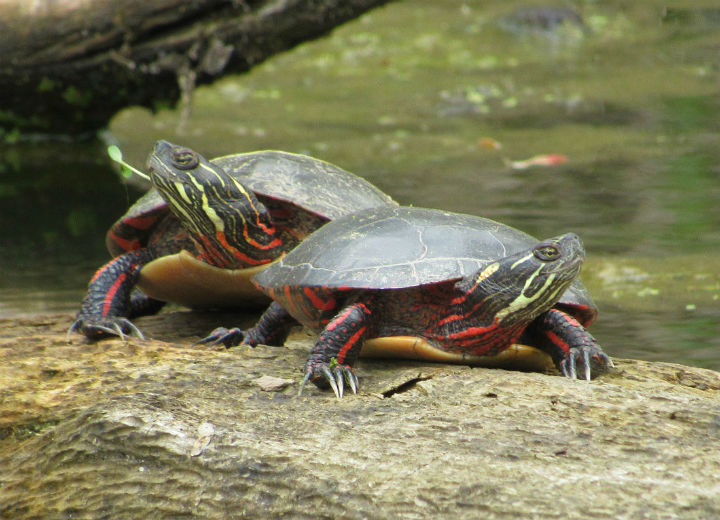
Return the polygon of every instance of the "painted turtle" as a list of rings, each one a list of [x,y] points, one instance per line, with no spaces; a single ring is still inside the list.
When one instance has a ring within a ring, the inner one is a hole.
[[[286,331],[293,318],[320,334],[307,362],[302,388],[309,379],[321,387],[331,386],[338,397],[343,396],[343,378],[355,393],[358,381],[351,367],[360,353],[390,353],[416,359],[485,364],[486,358],[513,350],[517,353],[516,342],[526,343],[547,354],[564,376],[576,378],[576,363],[583,367],[585,378],[590,379],[591,364],[597,371],[613,364],[584,327],[594,320],[598,310],[578,277],[585,256],[581,240],[573,233],[541,241],[513,228],[484,218],[426,209],[395,206],[365,210],[329,223],[277,262],[253,278],[256,285],[275,300],[254,328],[247,330],[245,344],[266,343],[267,335],[278,329]],[[276,344],[284,343],[285,333],[270,338]]]
[[[159,140],[148,158],[148,167],[153,185],[107,233],[106,244],[115,258],[99,269],[90,281],[87,294],[70,332],[77,330],[92,339],[108,335],[141,334],[130,318],[155,313],[168,301],[191,307],[241,306],[256,308],[271,301],[250,283],[250,277],[296,245],[309,234],[329,220],[360,209],[395,203],[388,196],[366,181],[331,164],[306,156],[274,151],[230,155],[209,161],[194,151]]]

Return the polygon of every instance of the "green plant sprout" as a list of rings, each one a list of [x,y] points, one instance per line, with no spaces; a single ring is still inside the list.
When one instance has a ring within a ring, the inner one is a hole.
[[[130,178],[134,174],[150,182],[150,177],[146,174],[125,162],[122,157],[122,153],[120,149],[116,145],[112,145],[107,148],[107,152],[110,158],[122,166],[122,175],[126,178]]]

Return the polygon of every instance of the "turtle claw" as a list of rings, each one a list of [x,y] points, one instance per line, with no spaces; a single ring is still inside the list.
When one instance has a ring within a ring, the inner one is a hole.
[[[299,397],[302,393],[305,387],[305,386],[310,379],[312,375],[312,373],[307,371],[301,383],[297,396]]]
[[[316,362],[307,366],[305,375],[299,389],[298,395],[301,395],[308,381],[311,381],[321,388],[329,386],[333,391],[337,399],[343,398],[346,382],[354,394],[357,394],[359,385],[357,377],[349,365],[341,364],[336,362],[329,364],[325,362]]]
[[[78,319],[73,322],[73,323],[67,331],[66,334],[66,342],[69,343],[71,334],[77,330],[80,326],[82,320]]]
[[[120,327],[117,323],[114,323],[112,328],[113,332],[112,333],[117,335],[123,341],[127,340],[126,339],[125,335]],[[107,332],[107,329],[103,329],[106,330]]]
[[[216,345],[222,343],[227,348],[233,347],[242,344],[246,338],[246,332],[238,328],[234,328],[228,329],[224,327],[218,327],[211,332],[208,336],[196,342],[195,345],[202,344]]]
[[[558,365],[562,375],[571,379],[578,379],[577,371],[578,365],[582,366],[584,379],[590,382],[591,378],[591,370],[601,373],[614,366],[612,360],[601,349],[597,344],[587,345],[571,348],[568,354]]]
[[[128,319],[123,317],[118,317],[95,319],[84,317],[79,317],[71,326],[68,330],[66,336],[66,340],[70,342],[70,335],[74,332],[78,332],[85,335],[89,340],[97,340],[109,336],[116,336],[126,342],[128,336],[135,336],[139,339],[146,340],[141,330]]]
[[[358,392],[359,383],[357,377],[353,371],[348,370],[343,372],[346,380],[352,390],[353,394],[357,394]]]
[[[589,354],[587,350],[583,350],[583,358],[584,372],[585,378],[588,382],[589,381],[591,380],[590,367],[590,358]]]
[[[321,367],[321,372],[325,379],[329,383],[335,394],[337,399],[341,399],[343,395],[344,386],[343,385],[342,378],[338,381],[334,375],[330,370],[326,364]]]
[[[138,339],[142,340],[146,340],[143,334],[140,329],[129,320],[125,319],[123,319],[124,324],[130,329],[130,335],[135,335]]]

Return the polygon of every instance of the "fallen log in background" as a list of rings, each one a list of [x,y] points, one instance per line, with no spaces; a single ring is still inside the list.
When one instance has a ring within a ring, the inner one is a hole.
[[[188,95],[196,85],[209,83],[228,73],[244,72],[273,55],[325,34],[335,27],[389,0],[158,0],[151,2],[136,0],[68,0],[61,2],[28,2],[24,0],[0,0],[0,136],[15,133],[84,134],[103,128],[117,111],[127,106],[138,105],[151,108],[175,104],[183,95]]]

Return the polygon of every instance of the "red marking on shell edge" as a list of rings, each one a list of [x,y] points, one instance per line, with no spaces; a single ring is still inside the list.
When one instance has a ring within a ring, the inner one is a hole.
[[[113,300],[117,292],[120,288],[124,282],[127,277],[127,273],[122,273],[115,281],[105,295],[103,302],[102,316],[107,316],[110,311]]]
[[[332,310],[336,306],[336,302],[335,298],[331,297],[327,300],[323,300],[319,295],[315,293],[313,289],[309,287],[304,287],[304,293],[309,299],[312,305],[318,310],[327,311]]]
[[[122,222],[135,228],[141,230],[145,230],[149,228],[157,222],[158,216],[146,216],[144,217],[126,217],[122,219]]]
[[[285,303],[284,305],[289,313],[294,315],[298,312],[298,308],[295,301],[293,297],[293,292],[291,286],[284,286],[283,288]],[[275,300],[275,291],[273,291],[273,295],[271,297]]]
[[[270,210],[271,216],[275,219],[279,218],[280,219],[287,219],[294,215],[294,212],[287,208],[274,208]]]
[[[364,333],[365,333],[366,327],[362,327],[354,333],[342,347],[338,353],[337,358],[338,363],[344,363],[347,354],[358,342]]]
[[[566,321],[570,326],[577,327],[582,327],[577,319],[573,316],[567,313],[561,311],[557,311],[561,314],[562,319]]]
[[[584,304],[576,304],[572,306],[577,310],[579,310],[582,315],[583,320],[582,323],[583,326],[587,326],[591,324],[595,320],[597,316],[597,312],[588,305]]]
[[[112,231],[109,231],[109,238],[115,243],[122,249],[126,251],[132,251],[140,248],[141,244],[139,240],[135,239],[129,240],[121,237]]]

